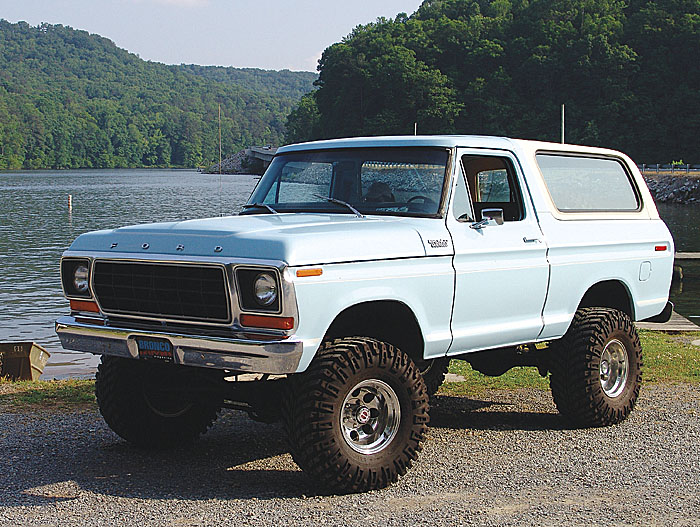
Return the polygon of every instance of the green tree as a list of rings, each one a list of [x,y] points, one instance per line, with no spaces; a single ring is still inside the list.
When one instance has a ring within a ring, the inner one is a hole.
[[[700,161],[700,148],[696,140],[700,127],[700,4],[695,0],[426,0],[411,17],[401,13],[393,20],[382,19],[357,28],[344,39],[325,50],[319,65],[318,90],[309,94],[289,116],[286,136],[293,140],[377,133],[410,133],[415,120],[420,131],[504,135],[558,141],[560,105],[566,104],[567,141],[618,148],[645,162],[684,157]]]
[[[289,115],[286,122],[286,130],[285,137],[286,141],[292,143],[302,141],[318,139],[322,137],[320,130],[320,120],[321,116],[313,93],[309,93],[302,97],[299,104]]]
[[[222,104],[222,129],[237,129],[236,133],[222,133],[224,152],[231,152],[252,144],[282,143],[286,118],[303,93],[311,89],[315,75],[308,72],[278,72],[249,69],[171,66],[144,61],[117,47],[108,39],[59,25],[43,24],[34,28],[25,23],[12,24],[0,19],[0,168],[53,168],[145,166],[197,166],[218,156],[218,105]]]

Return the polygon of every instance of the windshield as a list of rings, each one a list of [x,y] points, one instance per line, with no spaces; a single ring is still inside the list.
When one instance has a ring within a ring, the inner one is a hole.
[[[347,214],[383,214],[434,217],[438,214],[446,171],[448,150],[422,147],[406,148],[361,148],[292,152],[276,156],[255,190],[242,214],[270,213],[270,208],[277,212],[327,212]]]

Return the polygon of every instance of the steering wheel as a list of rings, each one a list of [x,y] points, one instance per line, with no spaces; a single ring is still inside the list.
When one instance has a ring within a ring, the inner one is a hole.
[[[432,199],[431,198],[424,195],[416,195],[414,196],[413,196],[407,200],[407,204],[413,202],[417,200],[422,200],[424,205],[432,205],[437,203]]]
[[[420,211],[425,211],[429,208],[438,204],[431,198],[424,195],[415,195],[408,199],[406,203],[409,207],[409,210]],[[422,203],[414,203],[418,200],[422,200]],[[409,206],[414,202],[413,207]]]

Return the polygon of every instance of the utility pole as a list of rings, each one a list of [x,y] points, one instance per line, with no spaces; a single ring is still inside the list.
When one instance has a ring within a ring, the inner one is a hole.
[[[563,103],[561,106],[561,143],[564,144],[565,142],[565,106]]]
[[[221,105],[219,102],[218,107],[218,121],[219,143],[219,203],[219,215],[223,217],[222,197],[223,193],[222,184],[222,149],[221,126]]]

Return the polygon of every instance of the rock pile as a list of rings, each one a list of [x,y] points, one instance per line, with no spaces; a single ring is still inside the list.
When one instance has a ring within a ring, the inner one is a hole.
[[[246,154],[246,150],[244,149],[235,154],[224,159],[221,164],[221,172],[225,174],[253,174],[257,173],[253,168],[247,155]],[[205,173],[212,173],[214,174],[219,173],[219,164],[217,163],[204,170]]]
[[[664,202],[688,204],[693,203],[700,203],[700,177],[696,176],[690,176],[646,175],[644,178],[655,200],[659,202]]]

